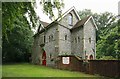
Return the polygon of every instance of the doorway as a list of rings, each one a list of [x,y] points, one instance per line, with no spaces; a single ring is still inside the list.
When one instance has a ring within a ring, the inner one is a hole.
[[[93,60],[93,55],[90,55],[89,59],[92,60]]]
[[[42,54],[42,65],[46,66],[46,53],[45,50]]]

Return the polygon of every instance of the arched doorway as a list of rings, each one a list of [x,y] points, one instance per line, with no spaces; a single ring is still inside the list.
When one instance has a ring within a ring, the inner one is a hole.
[[[46,66],[46,53],[47,52],[43,51],[42,56],[42,65]]]
[[[90,55],[89,59],[92,60],[93,60],[93,55]]]

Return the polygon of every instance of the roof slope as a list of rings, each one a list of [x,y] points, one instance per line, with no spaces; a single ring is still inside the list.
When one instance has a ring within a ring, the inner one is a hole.
[[[91,19],[97,31],[98,29],[98,27],[96,25],[94,20],[92,16],[89,16],[77,22],[73,27],[73,28],[70,29],[74,29],[80,27],[84,25]]]
[[[85,18],[80,20],[74,25],[72,29],[79,27],[84,25],[87,20],[88,20],[90,16],[89,16]]]

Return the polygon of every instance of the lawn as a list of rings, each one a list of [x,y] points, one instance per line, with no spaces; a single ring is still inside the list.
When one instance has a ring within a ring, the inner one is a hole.
[[[63,70],[55,69],[48,67],[36,65],[34,65],[26,63],[21,63],[23,64],[17,64],[7,65],[3,65],[2,70],[2,76],[5,77],[97,77],[97,76],[86,74],[79,72]]]

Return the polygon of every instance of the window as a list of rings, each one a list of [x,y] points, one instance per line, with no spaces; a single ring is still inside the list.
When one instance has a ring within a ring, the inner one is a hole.
[[[45,39],[45,35],[44,38],[44,44],[46,40]]]
[[[53,41],[53,35],[50,35],[49,38],[49,42]]]
[[[50,35],[49,37],[49,43],[50,41]]]
[[[53,35],[51,35],[51,42],[53,39]]]
[[[50,60],[52,58],[52,54],[50,52]]]
[[[71,13],[68,15],[68,23],[69,25],[73,25],[73,17]]]
[[[65,35],[65,40],[67,40],[67,35]]]
[[[75,43],[77,43],[77,39],[75,37]]]
[[[89,38],[89,43],[91,43],[91,38]]]
[[[78,37],[78,42],[80,42],[80,37]]]

